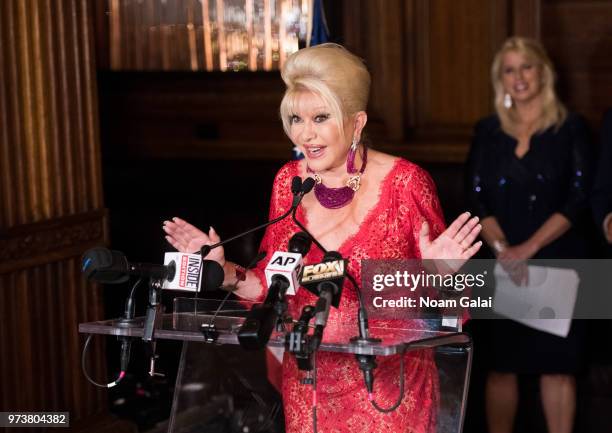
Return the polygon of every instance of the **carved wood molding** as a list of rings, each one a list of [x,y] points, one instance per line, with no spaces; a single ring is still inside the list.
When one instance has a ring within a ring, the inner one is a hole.
[[[30,224],[16,226],[7,230],[0,230],[0,274],[61,260],[79,255],[92,246],[106,243],[107,232],[106,209]]]

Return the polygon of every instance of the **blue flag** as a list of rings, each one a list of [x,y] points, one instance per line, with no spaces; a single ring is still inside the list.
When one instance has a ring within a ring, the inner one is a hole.
[[[321,44],[329,41],[329,33],[326,21],[325,16],[323,5],[323,0],[313,0],[312,23],[312,31],[310,41],[310,46]]]

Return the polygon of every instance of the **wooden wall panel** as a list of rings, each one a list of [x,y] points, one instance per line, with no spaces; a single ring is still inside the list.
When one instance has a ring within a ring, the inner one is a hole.
[[[542,40],[558,70],[560,93],[570,108],[586,116],[593,128],[598,128],[604,110],[612,106],[612,1],[592,1],[568,0],[558,1],[544,0],[541,6],[541,32]]]
[[[374,113],[379,114],[386,127],[386,138],[390,140],[401,140],[404,135],[404,114],[405,104],[401,97],[389,98],[389,95],[403,95],[405,86],[406,78],[403,59],[401,53],[404,45],[403,22],[403,10],[408,4],[402,0],[390,0],[383,2],[369,1],[364,4],[364,14],[368,21],[375,23],[385,23],[384,26],[380,26],[377,31],[372,31],[366,40],[368,56],[367,62],[375,82],[371,89],[370,106]]]
[[[610,99],[610,16],[611,2],[601,0],[344,0],[335,3],[334,30],[338,40],[365,59],[373,78],[367,132],[375,146],[387,151],[421,161],[463,162],[469,146],[474,123],[481,117],[493,113],[491,84],[489,73],[493,56],[507,36],[518,35],[540,38],[551,53],[560,72],[562,95],[571,108],[586,114],[595,126],[603,109]],[[193,75],[186,78],[176,75],[144,77],[149,88],[133,86],[141,77],[127,77],[130,86],[120,89],[109,78],[109,98],[102,103],[109,115],[109,144],[133,155],[216,158],[285,159],[289,144],[280,131],[280,123],[270,118],[277,113],[277,101],[282,93],[282,84],[277,75],[232,74],[231,78],[218,75]],[[207,124],[215,137],[197,136]],[[98,30],[104,32],[104,20],[98,19]],[[111,107],[118,107],[127,117],[120,115]],[[252,114],[247,118],[242,114],[248,110]],[[155,102],[146,107],[148,98]],[[117,119],[121,127],[114,128]],[[184,83],[194,86],[190,90]]]
[[[101,172],[95,70],[92,46],[90,1],[82,0],[5,0],[0,3],[0,353],[0,411],[70,411],[72,431],[100,430],[90,425],[93,418],[102,430],[109,427],[106,392],[94,387],[85,381],[80,368],[80,353],[83,341],[77,332],[78,322],[103,319],[101,292],[84,281],[80,272],[80,257],[86,248],[104,243],[106,238],[105,212],[102,201]],[[92,375],[101,380],[106,378],[105,359],[101,340],[96,340],[89,355]]]
[[[491,112],[492,94],[489,75],[490,64],[494,53],[507,35],[510,24],[509,3],[505,0],[409,0],[405,1],[363,0],[344,2],[345,18],[343,23],[346,46],[365,58],[373,77],[372,92],[369,116],[374,121],[367,126],[379,147],[390,152],[423,160],[459,161],[463,160],[470,138],[473,125],[479,118]]]
[[[402,54],[404,43],[404,16],[406,9],[410,9],[412,2],[399,0],[344,0],[343,5],[344,16],[343,24],[344,45],[350,50],[363,58],[372,74],[372,82],[370,100],[368,111],[368,123],[367,132],[370,137],[377,141],[382,137],[390,141],[401,141],[404,136],[404,115],[406,107],[402,95],[409,84],[409,78],[405,73],[405,64]]]
[[[459,2],[450,0],[424,0],[417,2],[417,18],[414,24],[419,36],[417,44],[420,55],[414,66],[419,84],[416,96],[417,115],[414,123],[419,136],[449,132],[460,134],[471,131],[472,126],[477,119],[489,113],[491,104],[490,76],[489,72],[492,56],[504,36],[495,19],[495,2],[479,0],[464,0]]]
[[[513,35],[524,36],[537,39],[540,39],[542,13],[541,12],[541,0],[511,0],[511,7],[509,11],[511,15],[511,29],[509,36]]]
[[[10,1],[2,2],[2,34],[1,83],[3,127],[2,145],[3,157],[2,211],[0,215],[0,228],[35,222],[100,208],[102,201],[98,155],[96,89],[89,34],[86,2],[52,1]]]

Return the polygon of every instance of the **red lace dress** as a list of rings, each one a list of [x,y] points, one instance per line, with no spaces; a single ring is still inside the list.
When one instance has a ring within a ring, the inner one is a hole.
[[[317,428],[319,432],[349,432],[353,433],[394,432],[422,433],[435,431],[435,418],[438,402],[438,384],[437,373],[431,351],[423,350],[406,353],[404,399],[398,409],[388,414],[379,413],[369,402],[362,374],[353,355],[319,351],[316,356],[317,374]],[[361,259],[386,258],[390,259],[419,258],[418,236],[423,220],[429,221],[432,240],[443,230],[444,224],[441,210],[433,181],[424,170],[406,160],[398,159],[380,187],[379,201],[368,214],[356,233],[348,238],[338,250],[349,262],[348,271],[361,282]],[[282,391],[287,432],[312,432],[312,386],[299,383],[303,373],[298,370],[295,359],[285,352],[282,368]],[[378,367],[375,371],[374,397],[379,406],[390,407],[397,401],[399,390],[399,356],[377,358]],[[347,323],[356,325],[351,329],[351,336],[357,333],[357,297],[350,283],[345,283],[339,308],[331,310],[324,337],[345,328]],[[292,178],[298,174],[298,161],[287,163],[277,174],[273,187],[269,218],[277,217],[290,208],[292,198],[290,187]],[[267,263],[275,250],[286,251],[290,237],[300,230],[290,218],[268,228],[262,241],[261,250],[268,252],[268,257],[260,263]],[[302,288],[295,297],[289,297],[289,309],[292,317],[298,318],[304,305],[314,305],[316,297]],[[305,264],[322,261],[322,253],[313,245],[305,259]],[[297,211],[297,218],[309,228],[302,207]],[[259,272],[264,284],[263,272]]]

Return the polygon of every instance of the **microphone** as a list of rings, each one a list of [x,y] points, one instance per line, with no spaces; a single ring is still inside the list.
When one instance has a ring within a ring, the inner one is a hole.
[[[271,258],[265,269],[265,273],[267,285],[271,286],[273,276],[283,275],[287,280],[289,284],[286,294],[291,295],[295,295],[299,287],[298,277],[302,268],[303,263],[301,254],[292,252],[286,252],[276,251]]]
[[[344,278],[346,274],[347,260],[343,258],[338,252],[328,250],[325,254],[322,262],[315,264],[304,266],[300,277],[300,284],[314,294],[320,296],[323,288],[329,289],[330,285],[322,283],[330,283],[336,287],[332,291],[331,305],[337,308],[339,306]]]
[[[209,254],[211,250],[237,239],[276,223],[284,219],[290,215],[296,210],[304,195],[311,191],[314,186],[314,181],[312,178],[308,178],[302,183],[300,176],[296,176],[292,179],[291,190],[294,197],[293,198],[292,204],[289,210],[280,216],[256,227],[216,243],[211,245],[203,245],[198,253],[203,257]]]
[[[338,252],[330,251],[324,255],[323,262],[312,266],[308,271],[305,267],[301,280],[310,279],[307,288],[319,296],[315,308],[315,329],[313,335],[313,349],[317,350],[322,341],[324,329],[327,323],[331,306],[338,307],[340,300],[343,282],[346,271],[346,262]],[[313,291],[314,284],[311,281],[317,281],[316,286]]]
[[[323,332],[328,320],[331,305],[334,294],[338,292],[339,290],[338,286],[332,281],[324,281],[317,286],[320,294],[315,306],[315,328],[312,341],[314,351],[318,350],[323,338]]]
[[[162,289],[187,291],[196,293],[202,291],[217,290],[223,282],[224,276],[223,268],[216,262],[211,260],[202,260],[200,255],[176,252],[165,253],[164,260],[164,265],[169,266],[174,266],[175,273],[164,280]]]
[[[304,256],[307,254],[311,247],[312,243],[312,237],[304,232],[298,232],[292,236],[289,242],[288,247],[289,252],[302,254],[300,255]]]
[[[331,305],[334,294],[338,292],[339,288],[334,282],[330,281],[326,281],[319,284],[319,289],[320,295],[315,307],[316,314],[315,315],[315,326],[320,326],[322,329],[326,326],[329,315]]]
[[[302,184],[302,179],[298,176],[296,176],[292,178],[291,191],[294,196],[301,192]]]
[[[129,263],[126,257],[123,253],[102,247],[96,247],[85,252],[82,259],[82,271],[84,275],[88,280],[109,284],[119,284],[128,281],[131,276],[147,277],[160,280],[174,278],[176,271],[176,265],[172,263],[165,265],[160,265],[141,263]]]
[[[303,182],[301,190],[302,194],[303,195],[304,195],[310,192],[314,187],[316,183],[314,179],[311,177],[307,177]]]
[[[282,293],[285,293],[290,284],[289,280],[283,275],[277,275],[272,276],[272,281],[265,300],[260,306],[256,305],[250,310],[238,333],[239,345],[248,350],[259,350],[266,346],[275,327],[277,318],[275,311],[274,304],[278,300]]]
[[[350,273],[346,272],[345,275],[351,282],[356,292],[359,304],[358,313],[358,327],[359,335],[351,339],[351,343],[363,346],[380,343],[380,339],[370,337],[369,330],[369,322],[367,313],[360,288],[355,279]],[[359,369],[363,371],[364,381],[370,397],[372,396],[374,378],[373,371],[377,366],[374,355],[364,355],[356,354],[355,356],[358,362]],[[300,284],[318,296],[319,288],[314,288],[310,280],[316,279],[316,275],[321,275],[323,270],[322,267],[319,269],[303,267]],[[326,249],[308,231],[300,221],[296,217],[296,212],[297,208],[293,208],[292,218],[296,225],[306,233],[324,254],[328,253]],[[315,327],[314,344],[318,346],[322,337],[322,327]],[[313,178],[309,178],[304,181],[309,192],[314,186],[315,182]],[[325,313],[321,313],[320,318],[320,323],[327,320]],[[323,300],[321,304],[317,301],[320,311],[324,311]],[[334,306],[338,307],[339,295]],[[341,280],[338,286],[341,291],[342,285]],[[305,274],[308,281],[304,281]],[[334,253],[341,257],[339,253]],[[332,296],[332,304],[334,299]]]
[[[310,237],[304,233],[298,232],[292,236],[289,242],[289,252],[276,251],[273,255],[265,269],[266,280],[269,288],[264,302],[260,305],[253,306],[241,328],[238,334],[238,339],[241,346],[248,350],[257,350],[263,348],[268,342],[279,316],[283,317],[286,310],[285,295],[295,295],[299,287],[299,276],[302,266],[302,258],[308,253],[311,243]]]

